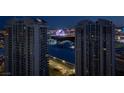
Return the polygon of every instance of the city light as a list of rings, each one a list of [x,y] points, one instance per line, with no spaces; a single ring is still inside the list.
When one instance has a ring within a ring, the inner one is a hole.
[[[28,17],[16,18],[10,17],[10,21],[8,18],[2,24],[4,28],[0,28],[1,29],[0,34],[0,75],[11,76],[76,76],[111,76],[124,75],[124,22],[120,25],[112,19],[112,20],[108,18],[104,19],[100,19],[96,15],[96,20],[92,17],[73,17],[69,16],[68,19],[71,20],[67,22],[67,19],[64,23],[64,17],[60,17],[62,18],[58,20],[54,16],[50,18],[53,18],[52,22],[47,15],[44,21],[39,15],[39,17],[35,16],[36,17]],[[112,17],[115,18],[117,17]]]
[[[56,36],[65,36],[66,35],[64,30],[60,29],[56,31]]]

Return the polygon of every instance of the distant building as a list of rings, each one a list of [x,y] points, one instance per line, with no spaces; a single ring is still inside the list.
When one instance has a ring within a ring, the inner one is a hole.
[[[115,37],[116,41],[120,42],[124,42],[124,30],[123,32],[124,27],[116,27],[115,30]]]
[[[89,20],[86,20],[79,22],[76,28],[76,37],[75,41],[76,43],[75,50],[76,60],[75,58],[76,64],[76,75],[80,76],[84,75],[84,76],[88,75],[97,76],[111,75],[115,75],[115,63],[114,42],[114,26],[111,21],[101,19],[97,20],[99,21],[93,22]]]
[[[22,76],[37,76],[48,75],[48,71],[47,56],[47,26],[45,21],[41,19],[37,19],[21,18],[14,18],[8,22],[8,28],[7,26],[8,32],[8,36],[6,36],[6,44],[5,51],[6,49],[5,58],[5,64],[6,72],[9,73],[11,74],[9,75]]]
[[[71,28],[72,29],[59,29],[49,30],[49,34],[52,36],[56,36],[65,37],[63,36],[68,37],[66,36],[74,37],[75,35],[75,29]]]

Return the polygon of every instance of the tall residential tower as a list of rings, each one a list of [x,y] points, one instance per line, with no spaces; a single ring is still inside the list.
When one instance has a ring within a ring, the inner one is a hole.
[[[76,40],[75,38],[76,45],[75,49],[76,61],[76,75],[80,76],[84,75],[84,76],[88,75],[95,76],[114,75],[115,73],[115,59],[114,54],[115,56],[114,49],[114,26],[111,21],[106,20],[102,19],[97,20],[99,21],[93,22],[89,20],[85,20],[78,23],[76,30]]]
[[[32,76],[48,75],[48,71],[47,56],[47,26],[46,21],[45,21],[41,19],[23,18],[14,18],[8,22],[8,26],[7,28],[9,33],[6,39],[6,51],[5,56],[6,54],[6,60],[5,64],[6,72],[10,73],[10,75],[29,76],[27,75]]]

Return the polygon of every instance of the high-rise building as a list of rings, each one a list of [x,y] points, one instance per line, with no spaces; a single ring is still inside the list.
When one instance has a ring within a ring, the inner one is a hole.
[[[78,23],[77,27],[76,28],[76,34],[75,45],[76,45],[75,49],[75,53],[76,59],[75,58],[76,64],[76,75],[80,76],[85,75],[83,76],[89,75],[93,76],[114,75],[115,73],[115,66],[114,45],[114,26],[111,21],[106,20],[102,19],[97,20],[99,21],[93,22],[89,20],[84,20]]]
[[[47,56],[47,25],[46,21],[42,20],[42,19],[24,18],[14,18],[8,22],[8,28],[7,26],[8,31],[8,35],[6,38],[6,45],[5,49],[6,51],[5,56],[6,56],[5,60],[5,64],[6,72],[11,74],[9,75],[11,75],[32,76],[32,75],[36,76],[43,75],[48,75],[48,71]]]

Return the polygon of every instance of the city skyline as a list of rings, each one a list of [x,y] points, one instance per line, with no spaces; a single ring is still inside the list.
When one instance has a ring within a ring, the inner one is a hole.
[[[117,26],[114,21],[119,22],[118,18],[121,19],[120,17],[109,17],[103,16],[105,17],[93,16],[92,17],[86,16],[32,16],[28,17],[22,16],[11,16],[7,17],[0,17],[1,20],[6,21],[5,23],[0,21],[6,29],[1,30],[0,35],[0,75],[24,76],[67,76],[107,76],[120,75],[124,75],[124,67],[123,69],[124,63],[124,34],[123,30],[124,30],[123,26]],[[54,24],[57,28],[53,29],[49,27],[54,27]],[[65,27],[70,24],[70,27]],[[73,27],[72,30],[68,28]],[[123,23],[123,20],[120,21]]]

